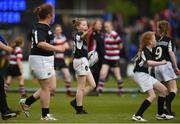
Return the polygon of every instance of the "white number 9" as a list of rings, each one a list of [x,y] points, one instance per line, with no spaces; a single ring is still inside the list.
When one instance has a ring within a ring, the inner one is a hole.
[[[158,59],[162,56],[162,48],[161,47],[157,47],[156,50],[155,54],[157,55],[155,59],[157,60]]]

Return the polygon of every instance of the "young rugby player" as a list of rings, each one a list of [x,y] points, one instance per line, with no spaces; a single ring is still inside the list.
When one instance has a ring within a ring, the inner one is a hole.
[[[24,44],[24,38],[22,37],[16,37],[15,40],[10,43],[10,46],[14,49],[13,51],[10,55],[9,60],[9,64],[7,70],[7,78],[5,84],[5,90],[7,91],[11,83],[13,78],[18,78],[19,82],[19,91],[21,95],[21,98],[26,97],[26,95],[24,83],[23,70],[22,59],[23,57],[22,52],[22,48]]]
[[[144,32],[146,33],[142,34],[140,41],[140,45],[136,60],[134,71],[134,79],[135,81],[140,87],[143,92],[147,92],[148,93],[148,97],[144,100],[137,112],[132,116],[132,120],[137,121],[147,121],[143,118],[143,114],[146,110],[151,104],[155,98],[156,96],[154,89],[158,91],[159,93],[160,98],[161,96],[160,102],[158,102],[158,116],[165,119],[171,119],[171,117],[165,115],[163,107],[165,99],[167,92],[167,88],[156,79],[149,74],[149,67],[152,67],[160,65],[164,65],[167,63],[166,60],[163,60],[158,62],[154,61],[152,50],[156,45],[155,33],[153,32]]]
[[[74,38],[74,54],[73,65],[75,72],[77,76],[77,87],[76,98],[72,101],[71,102],[71,106],[76,110],[76,114],[87,114],[83,107],[83,100],[84,96],[96,87],[95,81],[89,68],[89,65],[87,57],[88,57],[88,50],[86,40],[86,36],[89,30],[88,29],[87,20],[83,18],[78,18],[74,20],[73,21],[73,26],[75,31]],[[86,81],[88,81],[88,85],[87,86]]]
[[[171,109],[171,105],[173,100],[174,99],[177,92],[177,88],[176,79],[177,77],[175,73],[179,74],[180,72],[179,68],[178,68],[174,51],[174,42],[171,38],[167,36],[169,25],[168,21],[162,20],[163,21],[159,21],[157,27],[157,45],[155,49],[154,48],[155,60],[158,61],[166,60],[168,64],[164,65],[158,66],[155,68],[155,77],[160,81],[166,86],[168,90],[168,94],[166,98],[166,114],[175,116]]]
[[[54,46],[50,44],[53,42],[54,36],[49,25],[53,23],[54,19],[54,9],[52,5],[50,4],[41,4],[36,10],[36,12],[38,16],[39,21],[34,26],[32,30],[31,39],[32,37],[32,45],[31,52],[29,58],[29,63],[32,71],[38,80],[40,85],[40,88],[32,95],[26,99],[22,99],[20,100],[20,104],[24,113],[28,118],[29,116],[29,109],[32,104],[37,100],[40,99],[42,115],[41,120],[58,120],[50,114],[49,103],[50,105],[50,95],[53,91],[53,94],[56,87],[56,79],[54,67],[54,51],[57,52],[62,52],[65,50],[63,46]]]
[[[122,41],[118,34],[113,30],[113,27],[112,22],[108,21],[104,23],[105,28],[105,32],[106,31],[104,40],[105,48],[105,53],[104,60],[101,69],[100,74],[99,81],[97,89],[100,95],[103,92],[105,81],[107,75],[109,71],[109,68],[112,68],[112,70],[117,81],[118,89],[118,95],[122,95],[122,85],[123,83],[120,71],[119,63],[120,57],[120,49],[122,49]]]
[[[57,52],[56,51],[55,56],[54,64],[56,71],[61,71],[63,73],[65,85],[67,90],[67,95],[70,96],[74,96],[74,94],[72,92],[71,83],[72,85],[70,73],[68,67],[68,66],[65,61],[65,59],[64,52]],[[57,24],[56,26],[55,24],[54,35],[55,35],[54,42],[53,44],[58,46],[59,45],[63,45],[67,47],[68,49],[69,47],[69,45],[66,40],[67,40],[65,35],[62,34],[62,29],[61,25]]]

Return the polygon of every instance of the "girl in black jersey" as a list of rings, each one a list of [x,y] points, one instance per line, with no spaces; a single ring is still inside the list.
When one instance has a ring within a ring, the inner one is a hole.
[[[177,78],[176,74],[180,74],[180,71],[177,65],[176,57],[174,51],[175,51],[174,48],[175,48],[173,40],[169,37],[167,35],[169,25],[168,21],[162,20],[163,21],[159,21],[157,27],[157,45],[155,49],[154,48],[155,59],[156,61],[160,61],[164,59],[165,61],[166,59],[167,63],[166,65],[157,66],[155,69],[155,77],[160,81],[164,82],[166,83],[162,83],[167,87],[168,91],[168,94],[166,98],[166,114],[173,116],[174,116],[174,114],[171,109],[171,104],[177,92],[177,88],[176,79]],[[176,73],[175,75],[175,71]]]
[[[136,60],[134,71],[134,79],[136,82],[140,87],[143,92],[147,92],[148,93],[148,97],[144,100],[139,109],[132,117],[132,120],[137,121],[147,121],[143,118],[143,114],[145,111],[151,104],[155,98],[156,96],[154,89],[157,89],[155,90],[159,91],[159,96],[161,96],[161,101],[158,105],[159,110],[157,115],[159,115],[156,117],[169,119],[163,112],[163,106],[165,99],[166,93],[167,95],[167,90],[165,86],[163,85],[156,79],[149,74],[149,67],[151,67],[159,65],[163,65],[167,63],[165,60],[158,62],[154,61],[153,55],[152,52],[152,48],[154,48],[156,44],[155,36],[153,32],[144,32],[146,33],[142,34],[140,41],[140,45],[138,53]]]
[[[73,25],[75,30],[74,41],[74,53],[73,66],[77,76],[77,88],[76,97],[75,99],[71,101],[71,106],[76,110],[76,114],[87,114],[87,113],[83,108],[83,97],[92,90],[96,87],[95,81],[89,68],[89,65],[87,57],[88,57],[88,52],[86,40],[86,36],[88,32],[87,20],[83,18],[80,18],[73,20]],[[86,80],[88,81],[88,85],[86,85]]]
[[[39,19],[38,23],[33,26],[31,37],[32,41],[32,45],[31,52],[29,58],[29,63],[32,71],[38,80],[40,85],[40,88],[31,96],[26,99],[22,99],[20,100],[20,104],[23,110],[24,114],[28,117],[29,117],[29,109],[32,103],[33,103],[37,100],[40,99],[41,104],[42,114],[41,120],[58,120],[52,116],[49,111],[50,95],[52,91],[53,93],[56,87],[56,80],[54,68],[54,51],[57,52],[63,52],[65,47],[61,46],[54,46],[50,44],[52,43],[54,38],[50,26],[54,19],[54,9],[51,4],[42,4],[41,6],[36,9],[37,14]]]

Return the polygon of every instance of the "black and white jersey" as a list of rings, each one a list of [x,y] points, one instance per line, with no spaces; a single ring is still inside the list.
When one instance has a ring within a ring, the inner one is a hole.
[[[144,48],[141,54],[141,57],[140,58],[136,58],[135,63],[134,73],[135,72],[142,72],[149,73],[149,68],[147,64],[147,61],[150,60],[154,60],[153,53],[152,54],[152,49],[146,48]]]
[[[166,60],[167,61],[171,61],[169,54],[169,51],[174,51],[174,43],[171,38],[170,38],[166,36],[162,37],[158,37],[156,36],[157,43],[156,48],[154,48],[153,52],[155,55],[155,60],[158,61]]]
[[[88,53],[87,42],[86,44],[86,39],[82,39],[81,37],[82,33],[76,33],[74,36],[74,47],[73,51],[74,55],[74,58],[79,58],[86,57],[87,58]]]
[[[39,42],[45,42],[50,44],[53,43],[54,36],[49,26],[45,24],[40,23],[36,23],[38,24],[35,24],[32,30],[31,35],[32,46],[31,51],[31,55],[35,55],[48,56],[53,56],[54,54],[54,52],[53,51],[49,51],[44,49],[38,48],[37,46]]]

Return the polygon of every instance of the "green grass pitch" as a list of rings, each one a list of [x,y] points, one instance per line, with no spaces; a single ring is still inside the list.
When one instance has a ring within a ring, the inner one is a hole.
[[[68,97],[63,93],[57,93],[53,98],[52,96],[51,107],[51,112],[58,120],[59,121],[54,121],[52,122],[59,123],[134,123],[134,121],[131,121],[131,118],[134,113],[139,107],[142,102],[146,97],[148,95],[144,94],[137,93],[131,94],[132,93],[127,93],[120,97],[118,96],[114,93],[110,93],[108,94],[106,93],[101,96],[89,96],[85,97],[84,104],[85,109],[87,110],[89,114],[85,115],[76,115],[75,112],[70,105],[70,101],[74,98]],[[154,102],[148,109],[145,113],[144,116],[150,123],[179,123],[180,121],[180,108],[180,96],[179,92],[173,103],[173,109],[176,113],[177,115],[175,119],[166,121],[165,120],[161,121],[157,121],[155,117],[156,113],[156,99]],[[21,112],[21,115],[16,118],[11,119],[6,121],[4,121],[0,119],[0,123],[34,123],[43,123],[45,122],[40,120],[41,112],[40,106],[40,102],[39,101],[32,105],[32,106],[30,110],[30,116],[31,117],[27,118]],[[10,107],[14,109],[20,109],[20,107],[18,103],[19,99],[19,94],[17,93],[8,93],[7,95],[7,99]],[[125,78],[124,83],[124,87],[136,87],[136,85],[134,85],[133,81]],[[107,84],[106,86],[109,87],[116,87],[116,82],[115,84],[114,80],[110,79]],[[35,85],[28,84],[26,85],[34,87]],[[18,84],[13,84],[13,88],[14,87]],[[59,86],[63,86],[62,82]],[[179,88],[179,82],[177,82]]]

